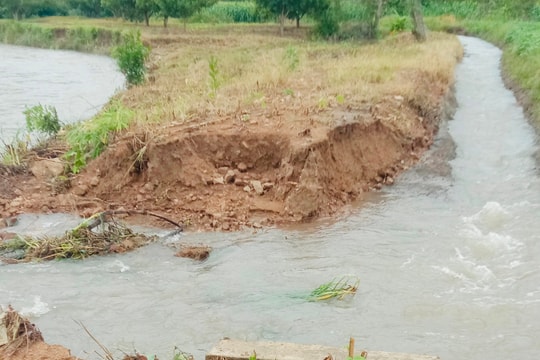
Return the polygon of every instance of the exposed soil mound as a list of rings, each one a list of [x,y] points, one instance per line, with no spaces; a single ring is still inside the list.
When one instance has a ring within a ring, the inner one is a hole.
[[[236,229],[244,225],[255,226],[286,221],[299,221],[322,215],[330,215],[371,189],[378,189],[384,184],[392,184],[396,175],[419,158],[420,154],[430,145],[440,114],[439,108],[433,109],[431,118],[423,118],[398,97],[385,100],[384,104],[361,110],[343,109],[333,113],[334,118],[326,122],[338,125],[326,126],[324,121],[308,122],[298,121],[287,127],[263,119],[249,122],[219,122],[193,127],[178,125],[169,126],[150,135],[131,135],[119,141],[88,167],[87,171],[76,179],[72,190],[88,198],[108,200],[110,206],[134,206],[140,209],[159,210],[175,214],[189,224],[225,230]],[[396,115],[416,118],[408,129],[400,129],[391,121]]]
[[[329,115],[321,115],[316,121],[304,119],[287,122],[287,126],[267,118],[250,120],[212,121],[196,125],[174,124],[142,134],[127,134],[112,145],[81,174],[77,176],[62,190],[43,179],[31,178],[24,187],[40,191],[15,195],[3,192],[4,217],[22,211],[75,211],[87,216],[102,210],[129,208],[167,213],[169,217],[199,228],[233,230],[245,226],[259,226],[291,221],[303,221],[317,216],[334,214],[345,204],[360,197],[364,192],[392,184],[397,175],[417,160],[423,151],[429,146],[444,108],[441,96],[435,99],[433,108],[420,112],[397,95],[376,105],[362,109],[336,109]],[[405,122],[408,128],[400,127]]]

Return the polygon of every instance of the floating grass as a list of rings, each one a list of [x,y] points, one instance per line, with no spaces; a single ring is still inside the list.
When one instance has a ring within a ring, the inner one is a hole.
[[[321,301],[336,298],[341,301],[345,296],[350,295],[355,295],[359,284],[359,279],[355,277],[344,276],[338,280],[335,279],[327,283],[321,285],[310,293],[308,297],[309,301]]]

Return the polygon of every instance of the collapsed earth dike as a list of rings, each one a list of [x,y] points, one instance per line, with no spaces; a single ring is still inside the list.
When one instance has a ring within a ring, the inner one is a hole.
[[[100,199],[94,205],[103,208],[135,208],[143,210],[167,212],[186,224],[209,229],[232,230],[247,226],[258,226],[295,221],[303,221],[316,217],[334,214],[346,204],[361,197],[365,192],[393,184],[396,175],[413,164],[430,144],[442,111],[432,111],[430,118],[423,118],[398,98],[384,103],[384,116],[374,107],[365,110],[343,111],[331,126],[314,123],[307,127],[287,127],[259,122],[214,123],[194,126],[172,125],[151,133],[128,135],[118,141],[72,181],[71,194],[89,199]],[[407,129],[396,127],[388,120],[393,112],[405,113],[416,118]]]

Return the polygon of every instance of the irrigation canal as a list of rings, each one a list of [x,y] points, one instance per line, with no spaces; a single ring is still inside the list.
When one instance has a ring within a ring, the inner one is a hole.
[[[98,347],[73,320],[80,321],[109,349],[155,353],[162,359],[170,358],[175,345],[199,358],[224,336],[246,340],[271,340],[346,347],[350,335],[356,338],[356,347],[384,351],[437,354],[443,359],[535,359],[540,352],[540,174],[537,138],[511,92],[504,88],[499,69],[500,49],[478,39],[461,37],[467,53],[456,71],[458,108],[454,119],[443,125],[434,146],[415,168],[402,175],[393,186],[371,196],[367,203],[338,221],[322,221],[302,227],[231,233],[199,233],[183,235],[182,243],[205,243],[215,248],[208,260],[202,263],[172,256],[173,250],[163,241],[127,254],[92,258],[81,262],[69,261],[0,266],[0,304],[11,304],[34,320],[51,343],[60,343],[72,349],[75,355],[92,360]],[[324,303],[307,302],[301,297],[322,283],[345,274],[355,274],[362,280],[357,295],[347,300]],[[66,221],[68,217],[28,217],[17,225],[22,229],[52,228]],[[1,92],[2,110],[13,103],[11,90],[6,104],[6,94]],[[52,82],[59,76],[46,68],[39,71],[54,76],[49,80],[41,78],[40,83]],[[25,61],[42,62],[41,49]],[[0,64],[5,67],[3,47]],[[89,77],[81,71],[74,77]]]

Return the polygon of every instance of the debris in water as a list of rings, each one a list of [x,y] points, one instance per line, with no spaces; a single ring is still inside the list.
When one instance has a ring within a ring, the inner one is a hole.
[[[41,333],[38,328],[27,319],[23,317],[10,306],[8,306],[7,310],[0,308],[0,359],[8,359],[20,349],[29,347],[32,343],[44,341]]]
[[[327,283],[323,284],[311,292],[308,298],[311,301],[317,301],[328,300],[334,298],[341,300],[347,295],[355,295],[359,284],[359,278],[345,276],[338,280],[333,280]]]
[[[211,247],[203,245],[191,246],[182,244],[180,250],[174,256],[180,257],[184,257],[193,259],[201,261],[206,260],[209,256],[212,249]]]
[[[123,211],[106,211],[95,214],[70,231],[59,237],[44,237],[40,238],[24,236],[18,236],[13,239],[0,243],[0,260],[7,262],[14,262],[29,261],[37,259],[45,260],[69,258],[76,259],[82,259],[96,254],[117,253],[127,252],[156,240],[157,236],[149,236],[133,232],[130,228],[116,221],[113,215],[124,214],[137,214],[157,217],[174,225],[182,232],[181,225],[160,215],[147,212],[121,210]]]

